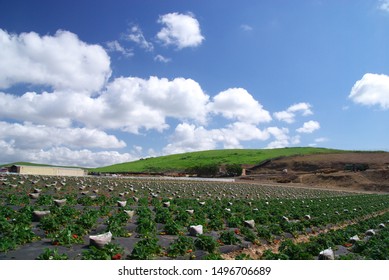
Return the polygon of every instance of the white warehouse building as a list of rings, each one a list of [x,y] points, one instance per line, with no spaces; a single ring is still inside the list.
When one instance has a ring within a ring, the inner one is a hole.
[[[10,167],[9,171],[15,173],[26,175],[38,175],[59,176],[84,176],[87,174],[86,173],[83,169],[79,168],[58,167],[50,166],[40,166],[20,165],[14,165]]]

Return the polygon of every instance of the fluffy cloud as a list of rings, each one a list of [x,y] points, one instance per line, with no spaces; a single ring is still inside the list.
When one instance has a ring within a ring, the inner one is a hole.
[[[142,147],[135,147],[131,153],[122,153],[111,150],[122,148],[126,146],[125,142],[118,140],[115,136],[106,134],[105,132],[94,129],[80,128],[57,128],[40,125],[34,125],[30,123],[23,124],[0,122],[0,148],[2,152],[0,159],[0,163],[8,163],[18,161],[29,161],[31,162],[73,166],[92,167],[104,166],[121,162],[133,161],[139,158],[139,153]]]
[[[218,94],[213,98],[213,102],[208,105],[211,112],[216,114],[220,114],[224,117],[228,119],[236,119],[241,122],[246,122],[256,124],[263,122],[269,122],[271,119],[270,113],[264,109],[260,103],[254,99],[252,95],[248,93],[245,89],[241,88],[231,88]]]
[[[102,100],[97,98],[93,98],[87,95],[81,94],[77,92],[67,91],[56,91],[52,93],[44,92],[40,94],[33,92],[27,92],[21,96],[17,96],[10,94],[0,92],[0,118],[6,118],[16,120],[22,122],[26,121],[41,124],[59,127],[70,127],[75,120],[84,123],[91,123],[101,114],[103,107]]]
[[[296,145],[300,143],[300,136],[290,136],[289,128],[269,127],[260,130],[256,125],[239,122],[235,122],[223,128],[213,129],[207,129],[202,126],[197,127],[193,124],[183,123],[179,124],[171,137],[170,142],[163,150],[163,154],[171,154],[188,152],[202,150],[207,150],[221,148],[243,148],[243,142],[250,141],[258,141],[258,143],[264,143],[264,141],[270,140],[266,148],[280,148],[292,145]]]
[[[291,106],[284,111],[276,112],[273,114],[275,118],[281,121],[283,121],[287,123],[294,123],[295,121],[296,114],[300,112],[303,116],[311,115],[312,113],[310,104],[302,102],[303,103],[298,103]]]
[[[189,119],[199,123],[205,123],[208,112],[206,106],[210,97],[204,93],[198,83],[191,79],[177,78],[171,81],[164,78],[151,77],[147,80],[133,77],[116,79],[107,85],[107,89],[95,98],[75,92],[65,91],[38,94],[34,92],[28,92],[21,96],[16,96],[0,92],[0,117],[17,120],[21,122],[27,121],[59,127],[69,127],[74,123],[80,123],[88,127],[96,127],[102,129],[119,129],[138,134],[140,129],[163,131],[167,127],[166,118],[171,117],[182,120]]]
[[[215,149],[219,147],[228,148],[242,148],[241,142],[246,141],[258,140],[263,141],[268,139],[271,135],[267,131],[263,131],[254,125],[240,122],[236,122],[228,125],[226,127],[217,129],[207,129],[202,126],[196,127],[194,124],[182,123],[177,126],[174,133],[171,137],[170,142],[163,150],[163,154],[170,154],[188,152],[194,151]]]
[[[46,85],[51,86],[56,89],[70,89],[89,92],[97,91],[102,87],[109,77],[111,73],[110,64],[110,59],[105,51],[101,46],[95,45],[89,45],[79,40],[75,34],[67,31],[57,31],[54,36],[41,36],[33,32],[18,35],[12,34],[0,29],[0,68],[2,72],[0,76],[0,88],[7,88],[15,84],[22,83],[27,83],[37,85]]]
[[[389,76],[382,74],[378,74],[366,73],[361,80],[357,81],[352,88],[349,97],[353,102],[363,105],[370,106],[378,105],[383,109],[389,109]]]
[[[122,148],[126,146],[125,142],[118,140],[115,136],[106,134],[105,132],[94,129],[80,128],[58,128],[41,125],[36,125],[29,123],[22,124],[14,123],[9,123],[0,121],[0,140],[11,142],[16,146],[23,149],[45,149],[55,147],[65,146],[75,148],[103,148],[107,149],[116,148]]]
[[[53,90],[38,92],[30,91],[20,95],[0,91],[0,162],[29,161],[64,165],[95,166],[102,166],[136,159],[142,156],[143,150],[141,146],[133,145],[133,151],[122,153],[111,149],[121,149],[127,146],[125,142],[114,135],[118,130],[138,134],[153,130],[165,132],[173,120],[179,123],[171,136],[163,135],[170,141],[161,152],[165,154],[220,148],[242,148],[247,141],[257,141],[259,146],[269,140],[268,148],[283,147],[300,143],[299,136],[289,136],[289,128],[267,127],[258,126],[272,121],[271,114],[248,92],[242,88],[230,88],[217,94],[211,100],[195,80],[183,78],[170,79],[154,77],[146,79],[135,77],[120,77],[108,81],[110,74],[110,59],[102,47],[81,42],[72,32],[59,31],[53,36],[40,36],[34,32],[12,35],[0,29],[0,69],[4,69],[0,78],[0,88],[8,88],[19,83],[38,85],[51,86]],[[166,44],[174,44],[179,48],[198,45],[203,41],[197,21],[192,15],[170,14],[161,17],[160,22],[167,26],[158,34],[165,34],[170,41],[165,41]],[[294,122],[297,114],[305,116],[312,114],[309,103],[299,103],[291,106],[286,111],[274,113],[275,118],[289,123]],[[153,50],[138,27],[133,27],[128,39],[149,50]],[[119,52],[125,55],[132,55],[131,51],[125,48],[116,41],[107,43],[107,51]],[[306,123],[296,131],[302,133],[310,133],[319,128],[319,123],[312,121]],[[207,125],[214,116],[223,117],[226,125],[208,129]],[[156,56],[156,60],[164,62],[167,58]],[[158,154],[162,153],[149,150],[149,154]]]
[[[6,163],[21,161],[26,161],[40,163],[45,163],[57,165],[89,167],[96,167],[131,161],[138,159],[139,158],[129,153],[120,153],[116,151],[103,151],[95,152],[88,149],[74,150],[64,147],[55,147],[48,149],[25,149],[15,146],[14,143],[5,141],[0,139],[0,148],[2,152],[1,162]]]
[[[182,120],[189,119],[202,123],[206,122],[206,106],[209,96],[204,93],[198,83],[191,79],[177,78],[170,81],[164,78],[151,77],[147,80],[139,78],[119,78],[108,85],[106,92],[101,95],[101,100],[105,108],[99,121],[104,121],[104,126],[111,128],[122,128],[133,133],[137,133],[140,128],[162,130],[168,127],[166,121],[166,117],[171,117]]]
[[[306,134],[312,133],[320,128],[320,126],[319,122],[310,120],[312,121],[305,122],[302,127],[298,128],[296,131],[300,133],[308,133]]]
[[[195,125],[186,123],[182,123],[177,126],[169,144],[163,149],[163,154],[170,154],[188,152],[192,151],[205,150],[215,149],[217,143],[214,138],[217,138],[218,132],[216,131],[211,131],[207,130],[203,127],[196,127]]]
[[[280,148],[285,147],[289,145],[289,141],[290,137],[289,136],[289,131],[287,128],[269,127],[266,131],[276,139],[274,140],[267,145],[267,148]]]
[[[191,14],[168,13],[170,14],[161,15],[158,21],[161,24],[165,26],[158,32],[157,37],[161,42],[167,45],[174,45],[180,49],[188,47],[195,47],[201,44],[204,38],[201,34],[200,27],[198,20]]]

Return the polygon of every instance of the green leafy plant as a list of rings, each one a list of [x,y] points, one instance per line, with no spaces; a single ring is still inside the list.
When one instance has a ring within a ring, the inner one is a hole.
[[[167,221],[172,219],[172,217],[168,209],[166,208],[158,207],[156,208],[156,212],[155,221],[158,223],[166,223]]]
[[[214,253],[219,246],[219,243],[211,236],[203,235],[199,235],[195,241],[194,243],[196,248],[203,250],[204,250],[210,253]]]
[[[123,258],[124,250],[120,245],[112,243],[109,243],[102,248],[98,248],[94,246],[90,246],[88,250],[84,251],[82,254],[82,259],[85,260],[106,260],[119,259]]]
[[[211,253],[209,254],[208,254],[201,259],[203,260],[223,260],[222,256],[218,253]]]
[[[123,212],[120,212],[116,214],[111,216],[107,221],[107,229],[109,232],[110,230],[113,235],[113,236],[117,236],[126,237],[128,233],[126,229],[124,227],[127,222],[128,218],[127,214]]]
[[[43,253],[39,255],[36,259],[39,260],[68,260],[68,256],[67,255],[63,253],[63,254],[58,253],[58,249],[56,247],[55,249],[45,248]]]
[[[252,260],[252,259],[249,255],[242,253],[240,254],[235,257],[235,260]]]
[[[83,231],[82,233],[83,230],[76,225],[69,225],[56,232],[49,234],[48,237],[52,238],[52,243],[56,245],[60,245],[69,246],[73,244],[79,244],[84,242],[82,237]]]
[[[173,242],[169,247],[167,251],[169,256],[174,258],[180,255],[191,254],[195,249],[194,242],[192,238],[185,236],[179,236],[178,239]]]
[[[171,235],[179,235],[181,232],[181,227],[176,222],[172,220],[168,220],[164,227],[166,234]]]
[[[155,237],[149,236],[141,240],[136,243],[133,250],[131,254],[128,258],[130,259],[145,260],[149,260],[153,259],[159,254],[162,252],[162,248],[158,243],[158,239]]]
[[[228,245],[233,245],[241,243],[240,239],[235,235],[234,231],[224,231],[220,234],[220,238],[219,239],[223,244]]]

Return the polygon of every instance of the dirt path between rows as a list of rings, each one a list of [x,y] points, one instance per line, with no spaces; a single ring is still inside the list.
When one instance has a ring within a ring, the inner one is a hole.
[[[249,256],[253,259],[260,259],[266,250],[270,250],[274,253],[279,253],[280,245],[282,241],[287,240],[285,238],[280,240],[275,240],[273,243],[269,244],[253,245],[248,248],[246,248],[229,253],[225,254],[222,254],[222,258],[226,260],[234,260],[236,256],[241,254],[245,254]],[[292,239],[295,244],[309,242],[310,237],[316,236],[322,233],[326,233],[332,230],[337,230],[345,228],[345,227],[359,223],[361,221],[367,220],[374,217],[380,216],[388,212],[389,212],[389,208],[384,211],[382,211],[372,214],[370,214],[356,220],[343,223],[332,226],[328,228],[316,230],[312,233],[308,233],[300,235]]]

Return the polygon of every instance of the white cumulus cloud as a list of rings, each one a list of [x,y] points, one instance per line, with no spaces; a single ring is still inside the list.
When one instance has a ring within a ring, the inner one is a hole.
[[[170,117],[182,120],[189,119],[202,123],[206,122],[206,106],[209,96],[204,93],[198,83],[191,79],[177,78],[170,80],[164,78],[150,77],[148,80],[132,77],[126,78],[118,78],[108,85],[107,90],[101,96],[101,101],[105,107],[100,118],[95,119],[105,127],[114,128],[123,128],[128,131],[137,133],[140,128],[151,129],[155,129],[161,131],[168,127],[165,118]],[[98,126],[98,123],[93,124]]]
[[[160,16],[158,22],[165,26],[158,32],[157,37],[160,41],[166,45],[173,45],[180,49],[188,47],[195,47],[200,45],[204,39],[201,33],[200,25],[197,19],[191,14],[170,13]]]
[[[5,141],[0,139],[0,148],[2,151],[2,155],[0,159],[2,163],[9,163],[19,161],[26,161],[30,162],[69,166],[92,167],[99,167],[124,162],[132,161],[140,158],[128,153],[120,153],[117,151],[97,151],[97,152],[87,149],[73,150],[67,147],[54,147],[47,149],[30,149],[32,148],[25,149],[15,146],[14,143]]]
[[[270,134],[273,138],[274,136],[274,140],[270,142],[267,146],[267,148],[281,148],[286,147],[290,145],[290,141],[289,130],[288,128],[268,127],[266,130],[266,132]]]
[[[213,129],[208,129],[202,126],[197,126],[193,124],[183,123],[177,125],[168,145],[163,150],[163,154],[171,154],[203,150],[215,149],[220,147],[225,148],[242,148],[242,142],[255,140],[262,141],[267,140],[271,135],[268,131],[259,129],[259,128],[252,124],[236,122],[227,125],[226,127]]]
[[[348,97],[354,102],[363,105],[368,106],[372,106],[376,105],[384,109],[389,109],[389,76],[382,74],[378,74],[366,73],[363,77],[354,84]]]
[[[253,95],[243,88],[229,88],[211,97],[204,92],[199,83],[192,79],[179,77],[171,79],[152,76],[146,79],[137,77],[120,77],[110,80],[110,59],[103,47],[82,42],[73,32],[59,31],[54,35],[41,36],[33,32],[14,35],[0,29],[0,89],[5,89],[0,94],[0,163],[19,161],[28,161],[54,164],[93,167],[134,160],[145,155],[142,146],[132,143],[129,149],[125,141],[115,136],[119,131],[147,135],[151,129],[163,133],[161,137],[168,140],[161,152],[148,149],[150,155],[155,155],[221,148],[243,148],[249,141],[260,147],[269,140],[268,148],[291,146],[300,143],[300,135],[291,136],[288,128],[271,126],[272,116]],[[161,16],[160,22],[166,26],[161,30],[159,39],[166,44],[173,44],[180,48],[199,45],[203,41],[198,22],[191,13],[186,15],[174,13]],[[273,115],[276,119],[290,123],[294,122],[297,115],[312,115],[311,104],[301,102]],[[145,39],[139,27],[133,26],[127,39],[150,51],[154,46]],[[45,89],[39,92],[36,88],[21,94],[12,93],[13,87],[19,83],[30,85],[43,85]],[[123,47],[118,41],[107,42],[107,51],[115,51],[131,57],[132,51]],[[296,132],[311,133],[321,127],[317,121],[305,122]],[[168,63],[168,58],[157,55],[154,60]],[[171,123],[175,123],[172,134],[166,135]],[[213,120],[222,118],[225,124],[221,125]],[[126,148],[125,152],[113,151]],[[211,122],[215,127],[207,127]],[[368,88],[372,84],[369,79]]]
[[[320,128],[320,126],[319,122],[311,120],[312,121],[305,122],[302,127],[298,128],[296,131],[300,133],[308,133],[306,134],[312,133]]]
[[[208,105],[210,112],[216,114],[220,114],[224,117],[228,119],[236,119],[241,122],[246,122],[254,124],[262,123],[271,121],[271,117],[269,112],[263,108],[263,107],[258,101],[254,99],[252,95],[242,88],[231,88],[218,94],[213,98],[213,102]]]
[[[182,120],[190,120],[200,123],[205,123],[208,113],[206,105],[209,100],[209,96],[205,94],[198,83],[191,79],[178,78],[171,80],[164,78],[151,77],[147,79],[132,77],[120,77],[108,84],[106,90],[96,97],[80,94],[76,92],[56,91],[51,93],[45,92],[39,94],[35,92],[28,92],[21,96],[14,95],[0,92],[0,118],[5,118],[59,127],[70,127],[75,123],[82,124],[86,127],[104,129],[119,129],[133,133],[139,133],[140,129],[163,131],[168,127],[166,119],[170,117]]]
[[[41,125],[35,125],[31,123],[17,124],[19,123],[9,123],[0,121],[0,139],[5,141],[12,142],[17,147],[25,149],[27,148],[34,149],[45,149],[55,147],[66,146],[74,148],[103,148],[107,149],[122,148],[126,146],[125,142],[119,140],[113,135],[109,135],[103,131],[100,131],[96,129],[80,128],[58,128]]]
[[[70,89],[89,92],[98,91],[105,83],[111,74],[110,63],[110,58],[102,47],[98,45],[90,45],[83,42],[74,34],[68,31],[58,30],[54,36],[47,35],[41,36],[34,32],[15,34],[11,34],[4,30],[0,29],[0,67],[1,71],[0,80],[0,88],[8,88],[19,83],[24,83],[36,85],[47,85],[57,89]]]
[[[273,114],[275,118],[281,121],[283,121],[287,123],[293,123],[295,122],[295,118],[297,113],[301,113],[304,117],[305,116],[313,114],[311,110],[311,105],[308,103],[302,102],[300,103],[294,104],[285,110],[284,111],[276,112]]]

